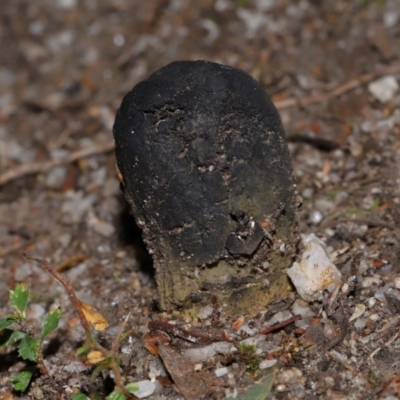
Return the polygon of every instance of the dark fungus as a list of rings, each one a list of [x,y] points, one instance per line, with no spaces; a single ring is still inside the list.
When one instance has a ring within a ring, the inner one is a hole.
[[[287,287],[285,269],[290,265],[297,240],[295,192],[291,164],[284,132],[278,112],[265,92],[251,76],[234,68],[206,61],[179,61],[170,64],[154,73],[146,80],[136,85],[125,97],[117,114],[113,130],[116,146],[117,165],[121,175],[122,189],[154,260],[161,307],[167,309],[205,304],[213,295],[232,309],[252,312],[263,307],[273,299],[283,295]]]

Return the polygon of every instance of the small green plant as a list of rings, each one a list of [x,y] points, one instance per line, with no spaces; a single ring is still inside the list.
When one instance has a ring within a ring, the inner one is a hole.
[[[10,290],[10,305],[13,309],[12,313],[0,319],[0,348],[14,346],[18,347],[18,355],[27,363],[26,368],[10,379],[13,385],[14,390],[24,392],[28,387],[34,375],[38,371],[45,376],[49,374],[43,359],[42,349],[44,340],[50,333],[57,329],[62,314],[60,309],[51,310],[44,320],[40,335],[36,334],[28,324],[26,313],[30,292],[26,283],[16,284],[15,290]],[[108,323],[100,313],[93,307],[80,301],[76,296],[71,284],[49,265],[45,260],[33,258],[25,254],[29,260],[36,262],[55,279],[61,284],[67,293],[83,327],[87,338],[85,343],[78,351],[79,356],[86,356],[88,363],[95,367],[92,376],[92,381],[102,370],[113,372],[115,383],[115,390],[107,396],[106,400],[124,400],[130,398],[136,398],[132,394],[139,390],[136,383],[124,384],[120,369],[120,358],[118,354],[119,345],[129,336],[130,331],[124,331],[129,315],[125,319],[110,349],[105,348],[100,345],[92,332],[92,328],[103,331],[108,327]],[[78,393],[73,396],[73,400],[85,400],[90,398],[82,393]]]
[[[38,367],[42,374],[49,375],[43,360],[42,349],[44,339],[57,328],[62,312],[58,309],[52,310],[45,318],[40,336],[38,337],[28,325],[26,317],[26,310],[29,298],[29,287],[24,283],[19,283],[14,290],[10,290],[10,304],[14,311],[12,314],[0,319],[0,347],[17,346],[19,356],[25,361],[32,363],[31,365],[27,365],[25,369],[9,380],[13,383],[14,390],[22,392],[26,390],[34,374]]]
[[[259,368],[260,360],[258,356],[256,354],[256,346],[254,345],[250,345],[243,342],[238,343],[239,352],[240,351],[243,362],[245,362],[247,372],[253,375],[257,372]]]
[[[106,319],[93,307],[80,301],[77,297],[72,287],[71,283],[50,266],[48,262],[44,260],[25,255],[26,258],[35,262],[61,284],[68,295],[72,305],[78,315],[81,324],[86,334],[86,340],[84,344],[78,351],[79,356],[85,355],[89,364],[95,367],[92,376],[92,381],[100,372],[105,370],[113,373],[115,384],[115,390],[107,396],[106,400],[125,400],[129,398],[137,398],[131,395],[139,389],[136,383],[132,383],[124,384],[120,369],[120,358],[118,354],[118,350],[121,343],[129,336],[130,331],[124,332],[130,313],[124,320],[118,333],[114,339],[111,349],[104,348],[97,340],[92,331],[92,329],[99,331],[104,331],[108,326]],[[57,328],[61,312],[55,324],[52,318],[49,322],[47,316],[45,320],[42,334],[36,347],[40,350],[44,338],[52,331]],[[73,396],[73,400],[84,400],[91,399],[82,393],[78,393]],[[38,366],[44,365],[40,351],[36,351]],[[25,295],[19,302],[21,306],[26,303],[28,295]],[[23,390],[25,390],[29,382],[28,383]],[[43,373],[42,369],[39,370]]]
[[[373,387],[377,387],[380,385],[379,372],[377,368],[375,367],[371,367],[368,371],[368,381]]]
[[[247,344],[243,342],[239,342],[238,346],[241,353],[244,354],[254,354],[255,350],[256,350],[256,346],[254,345]]]

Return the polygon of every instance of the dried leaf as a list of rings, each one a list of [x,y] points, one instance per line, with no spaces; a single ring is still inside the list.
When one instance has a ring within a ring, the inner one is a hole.
[[[105,359],[105,358],[104,354],[100,351],[96,350],[92,350],[87,356],[87,359],[89,363],[89,364],[93,365],[98,364]]]
[[[159,354],[163,361],[176,386],[186,400],[200,400],[206,398],[210,398],[210,395],[216,391],[223,381],[219,378],[217,378],[210,372],[206,370],[202,371],[195,371],[194,364],[186,359],[175,351],[165,346],[158,340]]]
[[[357,304],[354,311],[349,320],[349,322],[350,322],[358,318],[365,312],[366,308],[364,304]]]
[[[166,345],[167,344],[167,340],[164,336],[157,334],[149,334],[149,333],[144,336],[144,344],[146,349],[153,355],[157,357],[158,355],[158,349],[157,342],[159,341],[164,344]]]
[[[85,317],[89,323],[95,330],[102,331],[106,330],[108,327],[108,323],[106,319],[92,306],[85,303],[81,301],[79,301],[81,307]]]

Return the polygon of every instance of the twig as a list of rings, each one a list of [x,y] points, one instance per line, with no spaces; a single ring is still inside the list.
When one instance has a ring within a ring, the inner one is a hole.
[[[120,339],[128,321],[131,315],[131,312],[128,313],[128,314],[121,325],[121,326],[116,337],[115,336],[114,342],[112,346],[111,352],[115,354],[117,350],[119,343]]]
[[[352,366],[344,360],[343,360],[338,356],[334,353],[330,351],[328,351],[325,353],[335,361],[343,365],[343,367],[352,372],[358,375],[358,374],[362,374],[362,373],[358,371]]]
[[[322,93],[318,93],[310,96],[306,96],[301,98],[290,98],[279,101],[274,102],[275,106],[279,110],[292,107],[297,105],[302,106],[307,106],[313,103],[324,102],[330,99],[330,98],[337,97],[354,89],[366,83],[370,82],[378,77],[389,74],[395,74],[400,72],[400,64],[397,64],[384,68],[375,73],[371,73],[365,74],[355,79],[349,81],[327,92]]]
[[[302,316],[300,315],[296,315],[280,323],[265,328],[260,330],[259,333],[260,334],[267,334],[280,329],[296,321],[297,320],[301,320],[302,318]]]
[[[224,341],[228,341],[220,337],[215,337],[208,333],[204,331],[194,330],[187,330],[179,326],[174,325],[166,322],[158,321],[151,321],[148,325],[150,331],[162,331],[192,343],[198,343],[204,341],[209,342]]]
[[[66,291],[70,299],[70,300],[78,315],[82,326],[86,333],[87,337],[90,342],[94,342],[90,328],[90,326],[83,312],[79,299],[77,298],[70,282],[53,269],[49,263],[43,259],[35,258],[25,253],[23,255],[29,260],[35,262],[51,275],[57,281],[61,284]]]
[[[109,152],[114,149],[114,141],[112,140],[102,144],[92,147],[79,150],[70,154],[68,157],[41,162],[36,162],[23,164],[0,175],[0,186],[2,186],[9,182],[25,176],[48,171],[55,167],[62,165],[71,163],[83,158],[85,158],[100,154]]]

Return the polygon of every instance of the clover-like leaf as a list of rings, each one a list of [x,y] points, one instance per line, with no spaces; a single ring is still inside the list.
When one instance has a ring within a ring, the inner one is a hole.
[[[77,393],[72,396],[72,400],[90,400],[90,398],[84,394],[82,393]]]
[[[106,400],[126,400],[126,396],[118,390],[115,390],[106,397]]]
[[[139,386],[135,383],[130,383],[125,386],[124,387],[125,390],[130,393],[134,393],[133,394],[139,390]]]
[[[21,331],[18,331],[10,329],[4,329],[0,334],[0,347],[4,347],[11,346],[17,342],[23,339],[26,335],[26,333]]]
[[[19,347],[19,355],[25,360],[29,360],[35,362],[37,362],[37,351],[39,347],[39,344],[37,340],[31,336],[27,335],[25,335],[25,336],[21,341]]]
[[[37,367],[33,366],[22,371],[14,377],[10,378],[10,380],[13,384],[13,386],[14,390],[22,392],[26,390],[32,378],[34,372],[35,372],[36,368]]]
[[[9,315],[9,316],[2,318],[0,318],[0,331],[6,328],[11,325],[15,322],[18,322],[19,320],[18,316],[14,315]]]
[[[15,308],[20,316],[25,319],[26,316],[25,313],[28,301],[29,295],[29,289],[26,283],[22,282],[24,283],[17,284],[15,290],[10,290],[10,302],[11,306]]]
[[[43,326],[42,332],[40,338],[40,343],[42,343],[45,337],[57,328],[59,323],[60,318],[62,313],[60,309],[57,308],[49,313],[46,317]]]

